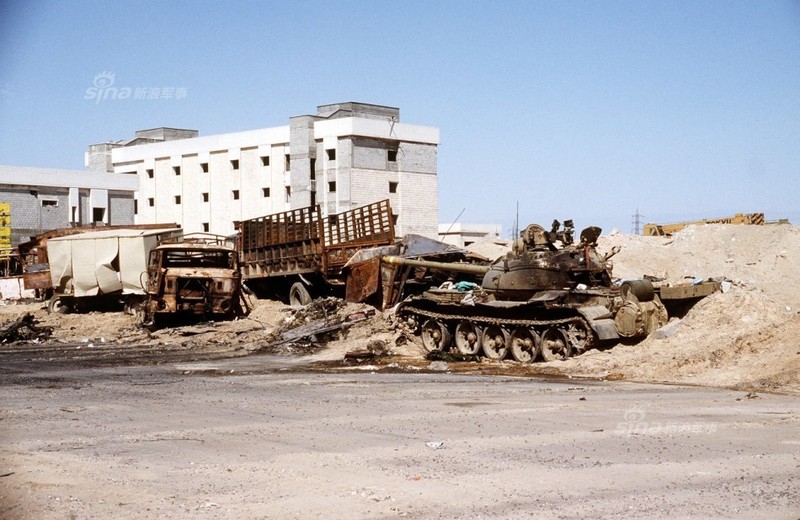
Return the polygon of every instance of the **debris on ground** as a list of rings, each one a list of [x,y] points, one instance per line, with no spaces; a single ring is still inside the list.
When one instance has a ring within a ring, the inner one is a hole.
[[[614,258],[614,275],[623,278],[652,277],[655,282],[674,287],[701,279],[720,280],[721,289],[692,305],[657,334],[635,345],[620,344],[606,350],[592,350],[564,361],[526,365],[511,361],[471,364],[451,353],[433,353],[429,359],[418,338],[395,323],[390,311],[382,312],[363,304],[346,303],[336,298],[321,298],[304,307],[292,307],[270,300],[256,300],[250,316],[229,322],[193,324],[150,333],[136,329],[134,317],[121,313],[48,314],[41,302],[0,306],[1,342],[34,341],[65,353],[82,345],[81,356],[86,355],[88,337],[98,355],[116,346],[117,350],[103,356],[125,356],[125,362],[163,362],[165,356],[195,354],[197,358],[245,356],[256,352],[277,355],[305,355],[308,362],[341,366],[342,362],[429,370],[432,362],[452,372],[509,374],[517,376],[549,375],[627,381],[680,383],[731,388],[742,391],[741,395],[770,392],[800,394],[800,312],[800,270],[800,227],[789,225],[764,226],[692,225],[669,238],[614,234],[599,237],[598,250],[602,253],[621,245],[621,250]],[[25,314],[32,315],[39,330],[53,330],[51,335],[28,336]],[[13,337],[15,326],[24,337]]]
[[[0,326],[0,343],[12,343],[22,341],[32,341],[36,342],[45,341],[49,338],[53,331],[52,327],[42,326],[38,326],[38,321],[31,313],[26,313],[21,317]]]

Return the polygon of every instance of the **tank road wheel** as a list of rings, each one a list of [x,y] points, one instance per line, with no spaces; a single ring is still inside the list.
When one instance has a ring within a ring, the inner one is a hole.
[[[571,348],[571,355],[577,355],[582,353],[589,349],[593,346],[594,338],[594,334],[587,323],[583,320],[567,323],[565,332],[567,336],[569,344]]]
[[[503,327],[496,325],[488,325],[483,332],[481,343],[483,352],[486,357],[495,360],[501,360],[505,358],[508,351],[508,347],[510,342],[510,337],[508,332]]]
[[[464,320],[459,323],[455,330],[455,335],[454,342],[459,353],[466,355],[472,355],[477,354],[481,346],[480,340],[481,336],[481,331],[479,327],[472,322]]]
[[[311,303],[312,299],[308,290],[302,282],[295,282],[291,287],[289,293],[289,303],[293,306],[304,306]]]
[[[430,319],[422,325],[422,340],[423,346],[427,352],[436,351],[444,351],[450,346],[451,336],[445,324],[436,320]]]
[[[523,363],[533,362],[539,355],[541,351],[541,339],[533,330],[526,327],[519,327],[513,331],[510,337],[510,351],[514,360]]]
[[[420,316],[412,313],[401,313],[399,314],[401,323],[404,327],[406,327],[411,334],[416,334],[420,332]]]
[[[542,357],[545,362],[565,359],[571,356],[571,351],[566,331],[554,326],[547,329],[542,336],[541,347]]]

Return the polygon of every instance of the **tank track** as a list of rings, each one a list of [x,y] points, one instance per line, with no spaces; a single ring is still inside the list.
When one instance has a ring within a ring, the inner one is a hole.
[[[557,319],[542,320],[498,318],[483,316],[477,316],[461,315],[446,313],[439,313],[423,309],[409,305],[400,309],[400,314],[411,313],[427,317],[432,319],[451,320],[467,320],[483,324],[502,325],[525,326],[533,327],[559,325],[574,322],[584,322],[583,318],[579,316]]]

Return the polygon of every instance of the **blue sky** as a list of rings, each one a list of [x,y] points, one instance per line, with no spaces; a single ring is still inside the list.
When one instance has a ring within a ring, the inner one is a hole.
[[[645,221],[673,221],[759,211],[800,222],[800,0],[729,1],[333,2],[50,2],[0,1],[0,164],[82,169],[87,144],[127,138],[137,129],[166,126],[198,129],[203,135],[282,125],[293,115],[313,113],[317,105],[347,100],[399,106],[403,122],[440,128],[439,169],[440,222],[452,221],[463,210],[460,222],[493,222],[511,229],[518,200],[521,225],[574,218],[578,227],[595,224],[630,232],[637,208]],[[93,100],[84,97],[97,74],[111,71],[117,87],[184,89],[185,98]]]

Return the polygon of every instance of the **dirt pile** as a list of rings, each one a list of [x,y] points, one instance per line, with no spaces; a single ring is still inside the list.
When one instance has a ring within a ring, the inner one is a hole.
[[[800,394],[800,312],[800,229],[794,225],[760,226],[709,225],[689,227],[671,238],[618,235],[602,237],[599,248],[602,253],[620,245],[623,249],[614,259],[614,275],[622,278],[655,275],[674,283],[690,278],[724,277],[734,282],[730,291],[713,295],[697,303],[681,321],[674,334],[664,339],[649,338],[635,345],[619,345],[607,351],[592,351],[565,362],[549,364],[556,372],[577,376],[621,378],[640,381],[675,382],[756,390],[768,390]]]

